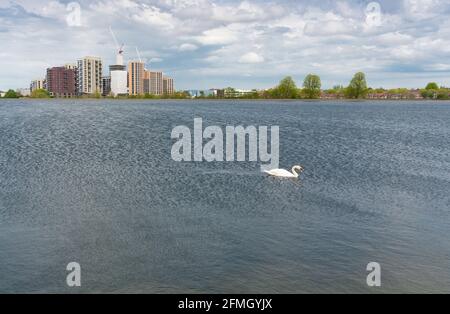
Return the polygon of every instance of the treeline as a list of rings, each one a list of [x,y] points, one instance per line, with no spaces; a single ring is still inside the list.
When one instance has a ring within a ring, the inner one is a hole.
[[[114,97],[107,97],[105,98],[122,99],[184,99],[191,98],[190,94],[187,92],[183,91],[179,91],[172,94],[155,95],[153,94],[133,95]]]
[[[184,99],[191,98],[188,92],[180,91],[181,92],[176,92],[172,94],[156,95],[151,94],[135,95],[130,95],[114,97],[110,96],[103,96],[98,92],[91,95],[84,95],[77,98],[96,99],[156,99]],[[26,96],[29,98],[39,99],[50,98],[54,98],[47,90],[43,89],[38,89],[31,92],[30,96]],[[3,98],[7,98],[11,99],[24,97],[19,93],[13,90],[8,90]]]
[[[426,88],[421,90],[421,94],[423,98],[429,99],[448,100],[450,99],[450,89],[448,88],[443,87],[439,87],[437,83],[433,82],[427,85]]]
[[[266,90],[254,90],[237,96],[233,88],[223,89],[221,94],[209,95],[202,94],[194,98],[188,91],[179,91],[172,94],[158,95],[149,94],[139,95],[131,95],[114,97],[110,96],[102,96],[99,92],[92,95],[87,95],[79,98],[110,99],[189,99],[193,98],[200,99],[222,99],[226,98],[235,99],[318,99],[322,98],[327,99],[423,99],[446,100],[450,99],[450,88],[441,87],[435,82],[428,83],[424,89],[411,90],[406,88],[388,89],[379,88],[375,89],[367,87],[366,75],[362,71],[355,74],[347,87],[341,86],[336,86],[331,89],[322,90],[321,78],[317,75],[313,74],[308,74],[303,81],[302,87],[298,87],[292,77],[288,76],[281,80],[277,86]],[[43,89],[38,89],[31,93],[30,98],[52,98],[49,92]],[[3,98],[18,98],[23,97],[18,93],[10,89],[6,93]]]
[[[50,93],[47,91],[43,89],[39,89],[33,91],[30,96],[27,97],[31,98],[51,98]],[[5,94],[3,98],[11,99],[15,99],[25,97],[18,92],[17,92],[11,89],[5,93]]]
[[[290,76],[285,78],[276,87],[260,92],[260,98],[267,99],[320,99],[322,91],[321,87],[322,87],[320,76],[313,74],[308,74],[304,79],[302,88],[298,88],[294,80]],[[360,99],[365,98],[369,90],[367,86],[366,77],[364,73],[358,71],[354,76],[347,87],[337,86],[331,90],[327,90],[328,93],[342,94],[342,97],[353,99]]]

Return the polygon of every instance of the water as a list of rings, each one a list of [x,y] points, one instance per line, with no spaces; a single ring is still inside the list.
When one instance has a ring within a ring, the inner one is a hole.
[[[0,102],[0,292],[13,293],[17,292],[220,293],[246,293],[383,292],[450,292],[450,103],[404,102],[344,103],[180,101],[152,102],[130,101],[4,101]],[[178,163],[171,160],[171,129],[178,125],[193,126],[194,117],[202,117],[205,125],[280,125],[281,167],[290,169],[296,163],[307,169],[299,182],[269,178],[260,173],[258,163]],[[74,260],[82,266],[82,288],[70,289],[66,286],[66,265]],[[369,288],[366,283],[366,265],[374,260],[382,266],[382,288]]]

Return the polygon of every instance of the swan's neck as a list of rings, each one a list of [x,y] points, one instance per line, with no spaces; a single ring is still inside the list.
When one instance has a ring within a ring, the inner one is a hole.
[[[292,169],[292,173],[293,173],[295,177],[299,177],[300,170],[298,168],[294,167]]]

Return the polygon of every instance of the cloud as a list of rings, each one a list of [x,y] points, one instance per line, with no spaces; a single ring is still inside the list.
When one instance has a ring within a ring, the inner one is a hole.
[[[184,43],[180,45],[178,49],[180,51],[194,51],[198,49],[199,48],[195,45],[190,43]]]
[[[420,0],[378,1],[381,5],[381,25],[368,25],[366,7],[369,1],[351,0],[328,1],[285,0],[79,0],[82,16],[82,27],[70,27],[66,22],[68,1],[62,0],[16,0],[0,2],[0,42],[8,42],[8,49],[2,52],[0,60],[0,89],[28,86],[30,80],[44,75],[46,66],[66,64],[86,55],[97,55],[103,58],[106,74],[108,65],[114,62],[116,48],[108,27],[113,27],[120,43],[125,43],[125,58],[136,59],[135,46],[139,47],[144,59],[158,61],[158,67],[174,77],[179,88],[209,88],[208,84],[248,88],[269,87],[277,83],[283,75],[291,75],[299,81],[309,72],[321,74],[324,85],[347,84],[355,71],[366,71],[370,85],[391,87],[431,80],[439,73],[442,85],[450,85],[450,4],[448,0]],[[191,80],[194,72],[198,80]],[[417,80],[409,80],[405,73]],[[254,65],[264,62],[264,67]]]
[[[251,52],[244,54],[239,60],[240,63],[246,63],[250,64],[261,63],[265,61],[264,57],[254,52]]]
[[[163,60],[162,58],[154,57],[155,58],[151,58],[149,62],[152,63],[159,63],[163,61]]]
[[[225,45],[233,43],[238,41],[239,37],[237,33],[228,27],[220,27],[218,28],[210,29],[203,32],[200,36],[196,37],[197,41],[201,44],[206,45]]]

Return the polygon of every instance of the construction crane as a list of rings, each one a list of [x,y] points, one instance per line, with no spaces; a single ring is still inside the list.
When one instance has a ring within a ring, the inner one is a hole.
[[[122,55],[124,52],[124,44],[120,45],[119,44],[117,40],[117,37],[116,37],[114,32],[111,26],[110,25],[109,29],[114,41],[119,54]]]
[[[138,48],[136,45],[135,49],[136,47],[136,51],[140,62],[142,63],[142,61],[140,53]]]

